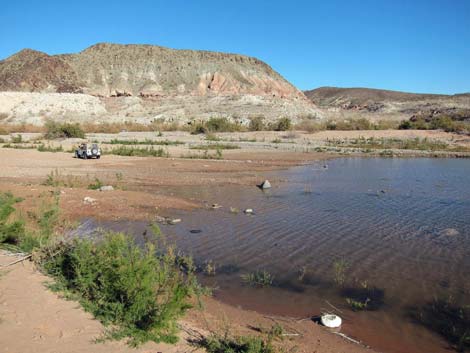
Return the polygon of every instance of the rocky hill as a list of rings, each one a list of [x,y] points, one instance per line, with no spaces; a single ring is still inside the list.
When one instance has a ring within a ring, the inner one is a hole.
[[[424,116],[430,116],[438,114],[457,115],[470,115],[470,94],[445,95],[429,94],[419,94],[385,90],[362,88],[350,88],[323,87],[304,92],[309,99],[320,108],[322,108],[329,117],[363,117],[377,119],[385,118],[404,119],[410,118],[417,115]]]
[[[263,115],[268,121],[285,115],[292,118],[305,117],[321,117],[321,112],[301,92],[265,63],[255,58],[241,55],[189,50],[177,50],[148,45],[124,45],[101,43],[90,47],[77,54],[52,55],[29,49],[25,49],[0,62],[0,92],[0,105],[0,112],[9,122],[31,122],[39,124],[47,118],[73,120],[89,118],[86,106],[90,105],[94,120],[104,121],[127,120],[144,122],[159,119],[174,121],[222,116],[247,120],[250,116]],[[70,93],[75,97],[75,105]]]

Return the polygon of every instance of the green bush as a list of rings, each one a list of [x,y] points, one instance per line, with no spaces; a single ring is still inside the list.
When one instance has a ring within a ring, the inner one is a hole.
[[[0,244],[14,246],[24,252],[31,252],[35,249],[48,242],[52,235],[59,219],[58,199],[53,205],[45,205],[39,216],[35,215],[33,217],[36,222],[34,231],[26,230],[24,220],[9,221],[15,211],[14,204],[19,202],[23,199],[16,198],[10,193],[0,194]]]
[[[45,137],[46,139],[67,138],[85,138],[85,134],[84,132],[78,123],[73,124],[71,123],[60,123],[52,121],[48,121],[45,125],[46,130]]]
[[[42,260],[42,268],[57,281],[58,287],[66,291],[72,297],[79,300],[84,308],[105,324],[113,327],[109,338],[118,339],[129,337],[133,346],[149,341],[173,343],[177,341],[177,320],[190,307],[188,298],[198,290],[191,266],[187,267],[185,273],[181,272],[178,266],[178,259],[173,250],[157,249],[155,245],[148,243],[143,247],[137,246],[132,237],[118,233],[109,233],[96,242],[89,239],[75,239],[72,243],[56,245],[58,249],[49,249],[46,256]]]

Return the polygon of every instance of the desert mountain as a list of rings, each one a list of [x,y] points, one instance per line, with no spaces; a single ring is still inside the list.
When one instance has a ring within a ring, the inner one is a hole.
[[[0,91],[1,113],[8,114],[8,121],[20,120],[39,124],[46,118],[75,120],[93,112],[95,120],[136,120],[143,122],[155,119],[174,120],[204,118],[212,116],[224,116],[243,119],[262,114],[269,120],[284,116],[293,117],[316,117],[322,114],[301,92],[265,63],[255,58],[241,55],[191,50],[178,50],[148,45],[125,45],[102,43],[92,46],[76,54],[51,55],[30,49],[25,49],[0,62]]]
[[[458,115],[470,115],[470,93],[464,94],[448,95],[408,93],[396,91],[362,88],[353,88],[321,87],[316,89],[304,92],[307,97],[327,114],[333,117],[343,116],[344,117],[354,117],[360,115],[377,119],[386,118],[406,119],[416,115],[432,116],[437,114]]]

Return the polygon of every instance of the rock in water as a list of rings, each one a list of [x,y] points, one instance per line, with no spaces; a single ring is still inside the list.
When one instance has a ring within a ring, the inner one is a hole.
[[[247,214],[253,214],[254,211],[252,210],[254,209],[248,208],[244,210],[244,213]]]
[[[261,186],[261,189],[268,189],[272,187],[270,182],[267,180],[266,180],[261,184],[260,188]]]

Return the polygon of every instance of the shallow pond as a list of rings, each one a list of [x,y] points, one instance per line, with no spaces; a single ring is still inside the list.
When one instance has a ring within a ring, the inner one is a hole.
[[[381,351],[394,352],[445,352],[449,345],[439,336],[415,323],[410,315],[414,309],[437,297],[450,298],[460,305],[470,305],[470,161],[462,159],[403,159],[355,158],[334,160],[320,163],[293,168],[273,175],[276,179],[285,180],[266,192],[256,188],[234,186],[167,189],[163,192],[219,204],[224,207],[214,210],[203,209],[190,212],[177,212],[171,216],[184,219],[180,224],[162,227],[163,233],[182,250],[192,255],[198,264],[211,260],[216,266],[216,276],[200,276],[206,284],[216,287],[215,296],[225,302],[248,309],[302,318],[328,311],[340,310],[345,320],[342,331]],[[274,275],[273,287],[255,288],[243,283],[240,276],[256,270],[265,270]],[[139,237],[146,227],[145,223],[120,221],[99,224],[112,229],[129,231]],[[352,311],[346,297],[364,301],[364,294],[371,298],[365,311]],[[252,208],[256,214],[232,213],[230,207],[239,209]],[[344,283],[340,286],[338,277],[344,277]]]

